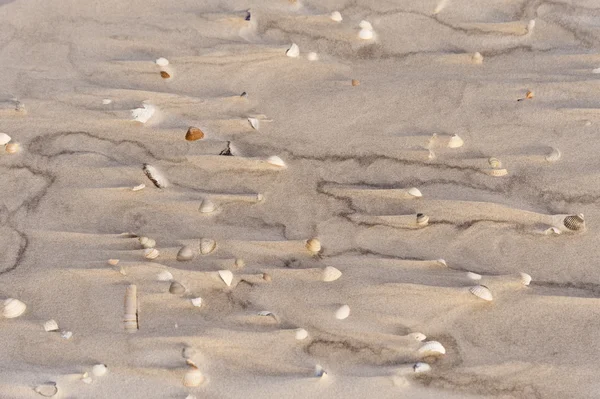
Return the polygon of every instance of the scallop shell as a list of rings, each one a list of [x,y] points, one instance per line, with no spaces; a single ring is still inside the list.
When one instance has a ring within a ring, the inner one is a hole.
[[[181,283],[174,281],[173,281],[170,286],[169,289],[169,293],[176,295],[181,295],[185,293],[186,292],[186,288]]]
[[[358,37],[363,40],[369,40],[373,39],[374,35],[372,30],[365,29],[361,29],[359,32]]]
[[[203,131],[196,127],[190,126],[187,131],[185,136],[185,140],[188,141],[194,141],[202,139],[206,136],[205,135]]]
[[[197,369],[197,368],[193,367],[191,369],[187,371],[184,377],[183,381],[183,385],[187,387],[198,387],[204,382],[205,378],[201,372]]]
[[[365,20],[363,20],[359,23],[359,27],[362,29],[364,29],[372,31],[373,29],[372,24],[369,22]]]
[[[413,365],[413,371],[416,373],[427,372],[431,370],[431,366],[429,364],[421,362],[418,362]]]
[[[422,197],[422,193],[417,188],[413,187],[414,188],[411,188],[407,191],[409,195],[413,196],[414,197],[418,198]]]
[[[346,319],[350,314],[350,307],[347,305],[342,305],[335,313],[335,317],[340,320]]]
[[[529,274],[521,272],[520,275],[521,283],[525,286],[529,286],[532,280],[532,278]]]
[[[101,377],[107,374],[108,369],[107,365],[103,364],[97,364],[92,367],[92,374],[97,377]]]
[[[169,61],[165,58],[163,57],[159,57],[161,58],[156,59],[155,63],[159,66],[163,67],[169,65]]]
[[[231,286],[233,279],[233,274],[231,271],[227,270],[221,270],[218,272],[220,277],[228,287]]]
[[[16,299],[12,298],[9,298],[4,301],[4,307],[3,314],[5,318],[15,318],[21,316],[25,311],[27,307],[24,303]]]
[[[429,221],[429,217],[427,215],[420,213],[419,212],[416,216],[416,222],[418,226],[425,226],[427,225]]]
[[[215,240],[205,238],[200,241],[200,252],[202,255],[206,255],[214,251],[216,247],[216,243]]]
[[[319,58],[317,53],[315,52],[311,52],[307,54],[307,59],[310,61],[317,61]]]
[[[576,215],[566,216],[563,222],[565,227],[570,230],[575,231],[583,230],[585,227],[584,215],[580,214]]]
[[[488,159],[488,162],[491,167],[495,169],[500,168],[501,168],[502,165],[500,160],[494,157],[492,157]]]
[[[472,56],[471,59],[474,64],[482,64],[483,62],[483,57],[479,52],[475,52]]]
[[[471,272],[467,272],[467,277],[472,280],[481,280],[482,276],[479,274]]]
[[[59,329],[59,327],[56,321],[52,319],[47,321],[43,324],[43,326],[45,331],[48,332],[58,331]]]
[[[265,161],[268,163],[274,166],[278,167],[282,167],[282,168],[286,166],[285,162],[279,157],[277,156],[271,156]]]
[[[316,238],[312,238],[312,239],[307,240],[305,247],[312,253],[316,254],[322,250],[320,241]]]
[[[202,299],[201,297],[191,298],[191,303],[196,307],[201,307],[202,303]]]
[[[446,351],[443,345],[437,341],[426,341],[418,350],[419,354],[433,355],[444,354],[447,352]]]
[[[47,397],[51,397],[55,396],[58,392],[58,388],[56,383],[54,382],[50,382],[48,383],[39,385],[33,390],[37,393],[42,396]]]
[[[19,152],[20,150],[20,145],[17,143],[9,143],[5,145],[5,149],[6,153],[11,154],[15,154]]]
[[[342,276],[342,272],[336,268],[331,266],[328,266],[324,268],[322,277],[323,281],[327,282],[331,282],[336,280],[338,279]]]
[[[497,177],[499,177],[506,176],[508,173],[507,169],[484,169],[483,172],[490,176]]]
[[[144,103],[142,107],[131,110],[131,113],[133,120],[143,123],[146,123],[153,116],[156,111],[156,107],[148,103]]]
[[[215,204],[210,200],[210,199],[207,198],[203,199],[200,205],[199,210],[200,213],[205,213],[205,214],[214,212],[216,208]]]
[[[258,130],[259,130],[260,124],[259,120],[256,118],[250,117],[249,116],[248,121],[253,129]]]
[[[558,161],[561,157],[562,155],[559,149],[552,147],[552,149],[551,153],[546,156],[545,159],[546,161],[550,162],[554,162]]]
[[[295,339],[299,340],[303,340],[307,338],[308,336],[308,331],[302,328],[299,328],[295,330]]]
[[[142,246],[142,247],[146,249],[150,248],[154,248],[156,245],[156,241],[147,237],[141,236],[143,237],[139,237],[138,240]]]
[[[5,133],[0,133],[0,145],[4,145],[8,144],[11,140],[11,137]]]
[[[330,19],[336,22],[341,22],[343,19],[341,13],[338,11],[333,11],[330,15]]]
[[[188,246],[183,246],[178,252],[176,258],[179,261],[188,261],[193,259],[194,255],[194,253],[192,247]]]
[[[126,331],[131,333],[135,332],[139,329],[138,318],[137,293],[137,285],[130,284],[126,289],[124,304],[124,327]]]
[[[493,300],[493,296],[491,292],[486,286],[482,285],[478,285],[470,288],[469,287],[469,292],[477,297],[486,301],[491,301]]]
[[[142,184],[135,186],[132,188],[132,191],[139,191],[145,188],[146,186],[146,185],[142,183]]]
[[[165,188],[169,186],[168,180],[164,177],[160,171],[153,166],[149,164],[144,164],[142,168],[145,174],[152,182],[157,188]]]
[[[119,259],[109,259],[108,262],[109,265],[114,266],[118,265],[119,261]]]
[[[160,281],[170,281],[173,279],[173,275],[168,271],[166,270],[164,270],[157,274],[157,280]]]
[[[415,339],[417,341],[421,342],[425,340],[426,339],[426,335],[419,332],[408,333],[408,337]]]
[[[286,54],[288,57],[295,58],[299,56],[299,48],[297,44],[293,43],[292,44],[288,49],[286,52]]]
[[[455,135],[452,135],[447,145],[448,148],[458,148],[463,146],[464,144],[464,142],[461,137],[460,138],[457,134],[453,134]]]
[[[148,248],[144,250],[144,257],[147,259],[152,260],[157,258],[160,254],[158,250],[154,248]]]

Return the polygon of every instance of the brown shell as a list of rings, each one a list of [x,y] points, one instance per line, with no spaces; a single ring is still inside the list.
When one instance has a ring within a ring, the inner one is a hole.
[[[357,79],[352,79],[351,83],[353,87],[354,86],[358,86],[360,85],[360,81]]]
[[[160,75],[163,79],[167,79],[171,77],[169,73],[165,71],[160,71]]]
[[[189,128],[186,134],[185,139],[188,141],[194,141],[199,140],[204,138],[204,134],[199,128],[193,127],[189,127]]]
[[[585,228],[585,224],[584,219],[582,214],[577,214],[579,215],[572,215],[565,217],[564,222],[563,221],[565,228],[566,226],[569,230],[576,231],[581,230]]]

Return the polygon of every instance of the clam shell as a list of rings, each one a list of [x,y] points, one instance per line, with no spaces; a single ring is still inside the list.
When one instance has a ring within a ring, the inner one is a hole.
[[[159,66],[163,67],[169,65],[169,61],[165,58],[163,57],[159,57],[161,58],[156,59],[155,63]]]
[[[24,303],[19,300],[13,298],[9,298],[4,301],[3,317],[8,318],[15,318],[21,316],[25,311],[27,307]]]
[[[142,107],[131,110],[131,113],[133,120],[143,123],[145,123],[153,116],[156,111],[156,107],[148,103],[144,103]]]
[[[297,44],[293,43],[292,44],[288,49],[286,52],[286,54],[288,57],[295,58],[299,56],[299,48]]]
[[[17,143],[9,143],[5,145],[5,149],[6,153],[11,154],[15,154],[19,152],[20,150],[20,145]]]
[[[493,300],[493,296],[491,292],[486,286],[482,285],[478,285],[470,288],[469,287],[469,292],[477,297],[486,301],[491,301]]]
[[[58,331],[59,329],[59,327],[56,321],[52,319],[47,321],[43,324],[43,326],[45,331],[48,332]]]
[[[545,159],[546,161],[551,162],[555,162],[559,160],[561,158],[562,154],[559,149],[553,147],[551,153],[546,156]]]
[[[372,30],[366,29],[361,29],[359,32],[358,37],[363,40],[369,40],[373,39],[374,35]]]
[[[204,213],[206,214],[214,212],[216,208],[215,204],[210,200],[210,199],[207,198],[203,199],[199,207],[199,211],[200,213]]]
[[[200,252],[202,255],[206,255],[214,251],[216,247],[216,243],[215,240],[205,238],[200,241]]]
[[[413,365],[413,371],[416,373],[427,372],[431,370],[431,366],[429,364],[421,362],[418,362]]]
[[[308,336],[308,331],[302,328],[299,328],[295,330],[295,339],[299,340],[303,340],[307,338]]]
[[[190,141],[194,141],[202,139],[206,136],[205,135],[200,129],[196,127],[190,126],[187,131],[187,132],[185,136],[185,140]]]
[[[418,226],[425,226],[427,225],[429,221],[429,217],[427,215],[420,213],[419,212],[416,216],[416,222]]]
[[[335,313],[335,317],[340,320],[346,319],[350,314],[350,307],[347,305],[342,305]]]
[[[467,277],[472,280],[481,280],[482,276],[479,274],[471,272],[467,272]]]
[[[154,248],[156,245],[156,241],[147,237],[139,237],[138,240],[142,246],[142,247],[146,249],[150,248]]]
[[[109,265],[114,266],[118,265],[119,261],[119,259],[109,259],[108,262]]]
[[[108,370],[107,366],[104,364],[97,364],[92,367],[92,374],[97,377],[105,376]]]
[[[258,130],[259,130],[260,124],[259,120],[256,118],[250,117],[249,116],[248,121],[253,129]]]
[[[11,140],[11,137],[5,133],[0,133],[0,145],[4,145],[8,144]]]
[[[55,396],[58,392],[58,388],[56,383],[54,382],[50,382],[48,383],[39,385],[33,390],[37,393],[42,396],[47,397],[51,397]]]
[[[330,19],[336,22],[341,22],[343,19],[341,13],[338,11],[333,11],[330,15]]]
[[[411,188],[407,191],[409,195],[419,198],[422,197],[422,193],[417,188],[413,187],[414,188]]]
[[[408,333],[408,337],[415,339],[417,341],[421,342],[425,340],[426,339],[426,335],[419,332]]]
[[[576,215],[566,216],[563,222],[565,227],[570,230],[575,231],[583,230],[585,227],[584,215],[580,214]]]
[[[369,22],[365,20],[363,20],[359,23],[359,27],[362,29],[364,29],[372,31],[373,29],[372,24]]]
[[[169,289],[169,293],[176,295],[181,295],[185,293],[186,292],[186,288],[181,283],[174,281],[172,281],[170,286]]]
[[[338,279],[342,276],[342,272],[336,268],[331,266],[328,266],[324,268],[322,277],[323,281],[327,282],[331,282],[336,280]]]
[[[483,172],[489,176],[498,177],[506,176],[508,173],[507,169],[484,169]]]
[[[228,287],[231,286],[233,279],[233,274],[231,271],[227,270],[221,270],[218,272],[220,277]]]
[[[286,166],[285,162],[279,157],[277,156],[271,156],[265,161],[268,163],[274,166],[281,167],[283,167],[282,168]]]
[[[142,184],[135,186],[132,188],[132,191],[139,191],[145,188],[146,186],[146,185],[142,183]]]
[[[447,352],[446,351],[443,345],[437,341],[426,341],[418,350],[419,354],[431,355],[444,354]]]
[[[157,280],[160,281],[170,281],[173,279],[173,275],[168,271],[167,270],[163,270],[157,274]]]
[[[169,184],[167,180],[158,169],[153,166],[149,164],[144,164],[142,168],[145,174],[152,182],[157,188],[163,188],[168,187]]]
[[[178,252],[176,258],[179,261],[188,261],[193,259],[194,255],[194,253],[192,247],[188,246],[183,246]]]
[[[152,260],[157,258],[160,254],[158,250],[154,248],[148,248],[144,250],[144,257],[147,259]]]
[[[201,307],[202,303],[202,299],[201,297],[191,298],[191,303],[196,307]]]
[[[457,134],[453,134],[455,135],[452,135],[447,145],[449,149],[450,148],[458,148],[463,146],[464,144],[464,142],[461,137],[460,138]]]
[[[204,382],[205,378],[201,372],[196,368],[191,368],[191,369],[187,371],[184,377],[183,381],[183,385],[187,387],[198,387]]]
[[[529,286],[532,280],[532,278],[529,274],[521,272],[520,275],[521,283],[525,286]]]
[[[482,64],[483,62],[483,57],[479,52],[475,52],[472,56],[471,59],[474,64]]]
[[[500,160],[494,157],[492,157],[488,159],[488,162],[491,167],[495,169],[500,168],[501,168],[502,165]]]
[[[125,295],[124,306],[124,327],[126,331],[131,333],[135,332],[139,329],[138,318],[137,293],[137,286],[132,284],[127,287]]]
[[[316,238],[312,238],[312,239],[307,240],[305,247],[307,248],[307,250],[315,254],[316,254],[322,250],[320,241]]]

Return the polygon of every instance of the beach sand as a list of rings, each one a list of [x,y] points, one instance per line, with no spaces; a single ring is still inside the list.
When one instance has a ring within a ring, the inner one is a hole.
[[[0,398],[35,398],[40,384],[56,383],[59,398],[272,398],[595,398],[598,394],[600,290],[597,268],[600,185],[595,138],[600,123],[598,29],[600,10],[596,1],[534,2],[476,0],[422,1],[120,1],[18,0],[0,5],[0,131],[10,135],[13,153],[0,152],[0,299],[16,298],[28,306],[20,317],[0,319]],[[124,295],[131,284],[137,287],[137,313],[128,313],[135,332],[124,330]],[[420,353],[416,332],[444,346],[445,354]],[[199,387],[184,387],[188,359],[205,378]],[[567,215],[585,214],[586,229],[570,232],[562,222]],[[158,189],[141,168],[149,163],[170,184]],[[146,260],[139,237],[154,239],[158,257]],[[145,123],[132,120],[131,110],[145,106],[154,111]],[[492,302],[476,297],[468,289],[481,284],[491,290]],[[194,142],[184,140],[189,126],[200,128],[205,137]],[[342,272],[336,281],[323,281],[325,266]],[[362,19],[371,23],[368,40],[358,39]],[[199,253],[203,238],[217,242],[210,254]],[[193,260],[176,260],[182,246],[191,247]],[[320,240],[320,252],[310,252],[305,245],[311,237]],[[198,212],[206,197],[216,206],[212,213]],[[55,319],[60,331],[45,332],[44,322]],[[107,364],[106,376],[93,375],[93,365]],[[449,149],[452,136],[457,134],[465,145]],[[171,294],[169,277],[186,288]],[[222,269],[233,272],[230,287],[220,276]],[[298,57],[285,56],[293,42],[300,48]],[[335,318],[341,305],[349,306],[349,317]],[[432,370],[415,373],[417,362],[427,363]],[[531,284],[524,286],[520,272],[532,276]],[[329,16],[337,9],[344,20],[335,22]],[[429,216],[428,223],[416,224],[419,213]],[[154,63],[161,56],[169,60],[167,67]],[[546,157],[558,148],[560,159]],[[229,147],[235,156],[218,155]],[[190,301],[202,297],[200,308]],[[421,197],[407,193],[418,188]]]

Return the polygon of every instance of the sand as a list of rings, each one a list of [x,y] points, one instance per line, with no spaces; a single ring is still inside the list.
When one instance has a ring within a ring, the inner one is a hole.
[[[600,222],[600,184],[595,139],[599,118],[598,4],[591,0],[557,2],[461,1],[184,1],[118,1],[18,0],[0,3],[0,130],[21,146],[16,154],[0,153],[0,299],[15,298],[28,305],[21,317],[0,319],[0,398],[36,398],[35,386],[56,382],[59,398],[362,398],[597,398],[600,361],[596,225]],[[124,294],[130,284],[137,286],[137,332],[125,332]],[[444,346],[444,355],[421,354],[416,332]],[[183,387],[187,359],[205,378],[199,387]],[[586,229],[574,232],[564,229],[564,216],[584,213]],[[150,163],[169,184],[158,189],[141,169]],[[140,236],[153,238],[159,257],[146,260]],[[145,123],[133,121],[131,111],[145,105],[155,111]],[[489,287],[494,301],[479,300],[468,288],[481,284]],[[371,22],[373,40],[359,40],[360,20]],[[217,247],[209,254],[199,254],[201,239],[214,239]],[[327,265],[343,273],[336,281],[321,281]],[[185,287],[185,293],[171,294],[165,273]],[[189,126],[203,130],[203,140],[184,140]],[[186,245],[193,249],[193,260],[177,261],[177,252]],[[197,210],[206,197],[215,204],[215,212],[203,214]],[[506,173],[490,172],[489,157],[499,158]],[[312,254],[304,243],[318,237],[322,250]],[[465,142],[458,149],[446,146],[455,133]],[[45,332],[43,324],[55,319],[61,331]],[[107,364],[105,376],[92,375],[93,365]],[[429,363],[431,371],[414,373],[416,362]],[[342,304],[351,309],[347,318],[335,318]],[[545,159],[555,147],[562,155],[554,163]],[[299,57],[285,56],[292,43],[298,44]],[[219,274],[223,269],[233,272],[230,287]],[[427,224],[416,225],[418,212],[430,217]],[[533,276],[530,286],[521,284],[521,272]],[[340,23],[328,18],[335,9],[343,15]],[[298,328],[306,329],[306,339],[295,339]],[[154,60],[168,58],[169,66],[159,67]],[[266,162],[277,155],[286,166]],[[230,143],[233,156],[219,155]],[[406,194],[414,186],[423,197]],[[200,308],[192,304],[192,298],[203,298]]]

